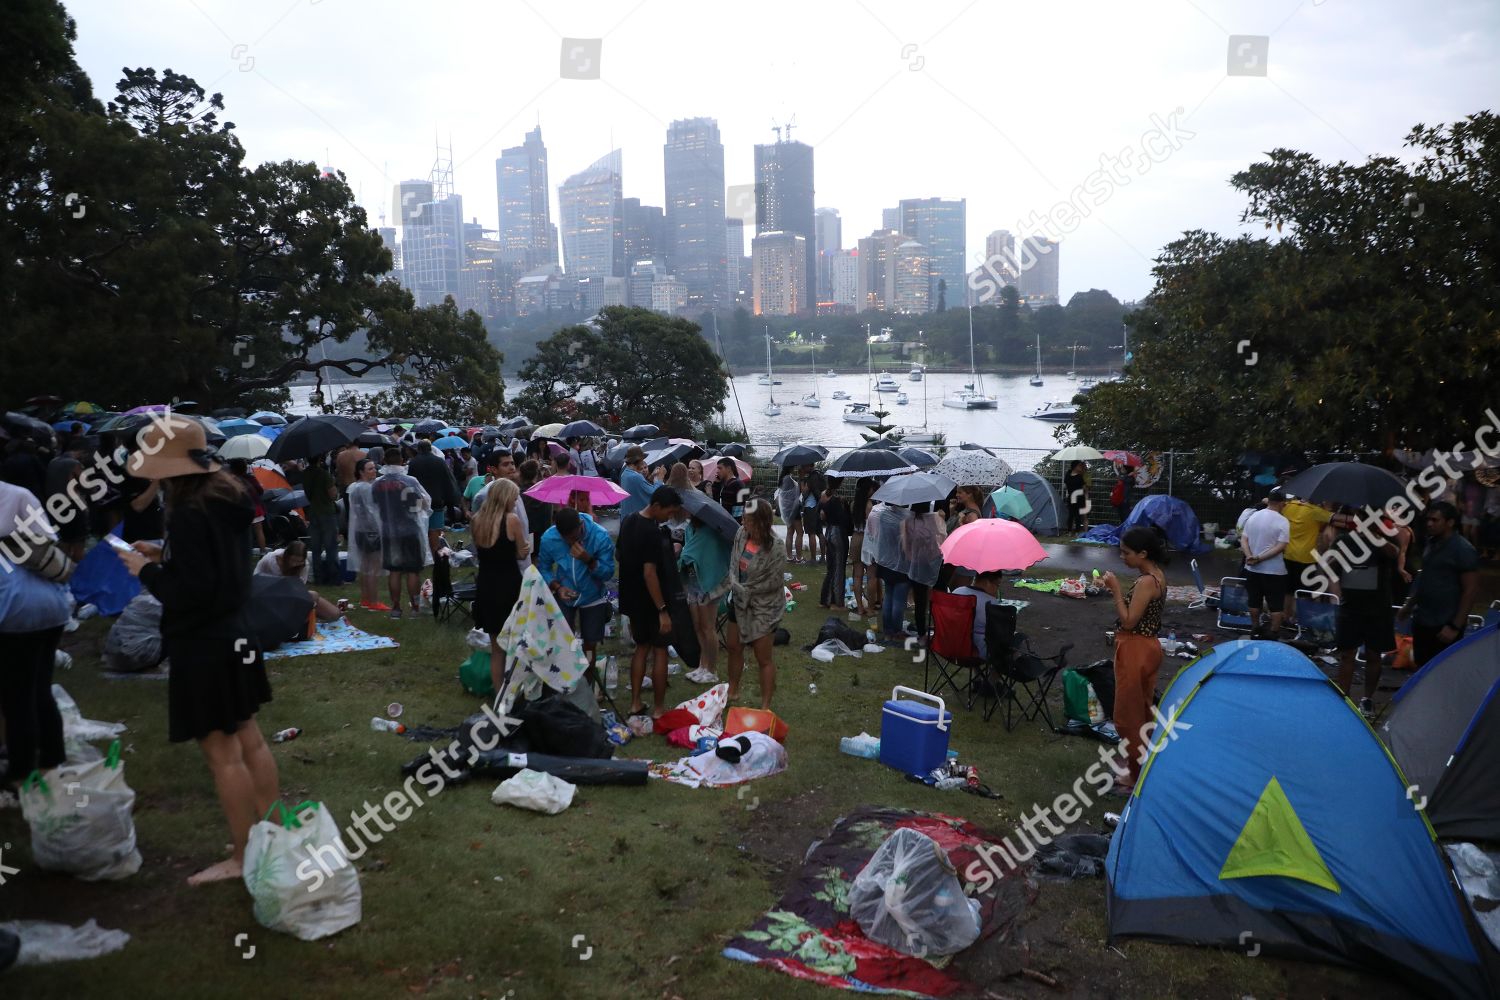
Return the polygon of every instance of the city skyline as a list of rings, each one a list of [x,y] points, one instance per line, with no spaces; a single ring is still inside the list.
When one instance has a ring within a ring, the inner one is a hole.
[[[540,122],[548,141],[552,182],[583,169],[605,149],[622,148],[631,160],[624,195],[664,205],[664,164],[654,153],[671,121],[705,115],[719,122],[728,186],[754,184],[753,146],[773,141],[772,125],[797,121],[794,136],[816,150],[818,205],[840,210],[846,245],[880,227],[882,211],[907,198],[967,200],[966,262],[971,269],[982,259],[986,235],[999,229],[1060,239],[1068,256],[1060,297],[1095,286],[1132,300],[1150,290],[1151,257],[1186,228],[1262,235],[1238,223],[1243,201],[1228,179],[1278,146],[1299,149],[1326,160],[1406,155],[1401,141],[1414,124],[1456,120],[1492,101],[1497,73],[1489,54],[1500,28],[1500,7],[1471,1],[1416,9],[1390,2],[1363,7],[1289,0],[1252,10],[1213,0],[1152,10],[1096,7],[1082,27],[1060,12],[981,5],[924,10],[874,4],[768,5],[751,17],[733,14],[718,46],[684,44],[702,12],[667,0],[625,8],[589,1],[545,11],[522,5],[466,8],[442,15],[452,39],[443,59],[391,61],[377,56],[425,16],[405,5],[369,3],[356,11],[328,1],[279,11],[205,0],[188,9],[156,0],[130,7],[80,0],[67,6],[78,23],[77,55],[102,101],[111,97],[122,66],[172,67],[222,95],[251,163],[302,158],[344,172],[376,228],[394,182],[427,173],[435,134],[452,140],[455,190],[464,197],[465,220],[497,221],[494,161]],[[1155,128],[1166,121],[1186,139],[1163,158],[1113,172],[1108,197],[1070,231],[1048,231],[1026,220],[1053,215],[1079,187]],[[598,42],[559,75],[563,38]],[[1237,73],[1225,74],[1231,34],[1251,38]],[[996,103],[996,74],[1018,89],[1019,98]],[[1037,40],[995,48],[998,37]]]

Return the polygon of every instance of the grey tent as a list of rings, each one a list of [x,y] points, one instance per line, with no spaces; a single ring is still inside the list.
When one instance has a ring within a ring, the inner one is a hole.
[[[1500,773],[1494,766],[1500,759],[1500,625],[1490,625],[1443,650],[1407,681],[1393,700],[1393,708],[1379,730],[1411,786],[1409,796],[1420,805],[1425,797],[1425,814],[1439,837],[1470,840],[1500,840]]]
[[[1032,507],[1032,513],[1018,520],[1036,535],[1057,535],[1059,531],[1058,511],[1059,505],[1055,491],[1047,481],[1035,472],[1022,471],[1012,473],[1006,480],[1005,485],[1022,492]]]

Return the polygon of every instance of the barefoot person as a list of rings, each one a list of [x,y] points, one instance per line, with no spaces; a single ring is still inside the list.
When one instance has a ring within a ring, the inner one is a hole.
[[[1130,794],[1143,766],[1143,729],[1148,722],[1163,652],[1158,637],[1166,590],[1164,572],[1165,546],[1161,535],[1153,527],[1137,526],[1125,531],[1118,546],[1123,563],[1139,574],[1128,595],[1122,594],[1121,584],[1111,571],[1103,574],[1103,582],[1112,595],[1117,617],[1114,666],[1116,688],[1114,720],[1128,769],[1128,780],[1117,780],[1113,790],[1118,794]]]
[[[675,558],[663,525],[681,512],[681,497],[671,486],[656,487],[645,508],[622,518],[618,541],[620,611],[628,618],[635,647],[631,664],[631,716],[645,712],[641,694],[648,657],[651,661],[653,719],[664,714],[667,683],[667,647],[671,640],[672,624],[667,598],[679,589]]]
[[[785,549],[776,544],[772,530],[771,504],[755,498],[747,503],[742,526],[731,546],[730,563],[732,600],[727,631],[729,698],[731,702],[737,697],[744,665],[744,648],[747,644],[753,650],[759,669],[762,709],[769,709],[775,687],[776,669],[772,657],[775,630],[785,612],[784,585]]]
[[[208,446],[200,423],[173,416],[142,430],[139,449],[128,465],[133,476],[162,481],[166,499],[165,547],[142,541],[118,555],[131,573],[162,603],[163,651],[172,664],[168,685],[169,739],[174,742],[196,741],[208,763],[232,840],[232,857],[189,877],[190,884],[240,878],[249,829],[279,799],[277,767],[255,720],[256,711],[272,698],[262,658],[240,615],[250,598],[253,503],[236,478],[225,471]]]

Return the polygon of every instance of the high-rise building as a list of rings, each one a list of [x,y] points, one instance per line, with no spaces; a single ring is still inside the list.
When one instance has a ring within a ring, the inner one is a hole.
[[[461,274],[464,264],[464,227],[461,195],[449,195],[443,198],[416,205],[402,228],[401,244],[403,261],[402,282],[412,292],[418,307],[441,304],[447,295],[459,302],[463,299]]]
[[[906,240],[898,231],[879,230],[858,241],[857,311],[893,311],[895,302],[895,261],[899,247]]]
[[[1059,304],[1059,265],[1060,243],[1043,236],[1032,236],[1024,240],[1018,252],[1018,264],[1021,269],[1017,282],[1017,291],[1021,301],[1033,308],[1051,304]]]
[[[931,310],[931,258],[927,247],[914,240],[905,240],[897,249],[892,265],[893,275],[894,299],[890,311],[903,314],[920,314]]]
[[[460,275],[460,297],[457,303],[461,309],[471,309],[487,320],[500,320],[508,314],[511,300],[511,292],[515,278],[505,261],[505,250],[500,241],[481,237],[465,240],[465,259]]]
[[[805,242],[805,277],[802,284],[803,294],[798,300],[798,311],[814,312],[815,303],[808,293],[816,290],[816,237],[814,207],[814,158],[812,146],[797,141],[779,141],[773,144],[755,145],[755,179],[757,243],[761,234],[780,233],[801,235]]]
[[[654,311],[670,316],[681,315],[687,306],[687,285],[671,273],[657,276],[651,286],[651,298],[649,307]]]
[[[836,312],[857,312],[859,307],[858,290],[860,257],[857,249],[835,251],[831,257],[831,298]]]
[[[807,239],[800,234],[771,231],[756,236],[752,243],[752,260],[754,299],[754,313],[758,315],[793,315],[807,310]]]
[[[817,299],[819,303],[829,302],[833,301],[831,276],[832,255],[842,249],[841,232],[841,220],[837,209],[824,207],[815,209]]]
[[[664,270],[655,259],[633,259],[629,265],[629,275],[627,285],[627,305],[651,309],[651,287],[658,276]]]
[[[928,299],[931,309],[936,309],[941,301],[945,307],[962,307],[967,301],[967,267],[965,257],[966,233],[966,200],[945,200],[937,198],[903,199],[899,204],[902,234],[924,245],[930,255],[931,275]]]
[[[664,213],[663,208],[641,204],[639,198],[624,198],[622,204],[623,242],[627,272],[633,263],[643,260],[652,260],[664,266],[667,251]]]
[[[623,226],[622,163],[621,153],[617,148],[581,172],[568,178],[558,189],[565,272],[586,284],[586,309],[597,309],[605,304],[605,278],[621,278],[623,300],[623,279],[626,273]]]
[[[901,212],[899,208],[894,208],[882,209],[882,221],[881,226],[882,230],[889,230],[900,231],[901,227]]]
[[[725,219],[726,239],[726,283],[730,301],[724,303],[726,307],[735,304],[738,291],[743,283],[745,269],[745,246],[744,219],[736,217]]]
[[[670,270],[686,285],[688,305],[699,308],[713,308],[730,303],[725,242],[725,181],[724,150],[716,120],[702,117],[675,121],[669,126],[663,150],[664,158],[666,247],[665,256]]]
[[[550,195],[546,149],[538,126],[525,134],[523,145],[504,149],[496,164],[497,190],[499,209],[499,241],[509,257],[530,270],[556,261],[556,237],[550,214]]]
[[[422,205],[433,202],[434,197],[434,185],[430,179],[412,179],[399,182],[393,187],[393,221],[395,226],[403,228],[410,222],[419,220]]]
[[[393,226],[380,226],[374,230],[380,237],[385,248],[392,253],[392,274],[399,280],[401,267],[399,242],[397,236],[397,229]]]

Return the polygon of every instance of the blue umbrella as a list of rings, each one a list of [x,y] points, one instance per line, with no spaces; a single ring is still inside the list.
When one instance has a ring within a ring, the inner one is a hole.
[[[268,426],[272,425],[281,426],[287,423],[286,419],[282,415],[269,411],[259,411],[250,415],[248,419],[259,423]]]
[[[929,468],[938,464],[940,458],[930,452],[916,447],[906,447],[898,450],[898,455],[920,469]]]
[[[252,434],[260,432],[264,425],[252,420],[241,418],[235,418],[219,422],[219,431],[227,437],[231,437],[243,434]]]
[[[447,436],[458,435],[462,435],[463,432],[461,428],[450,426],[443,429],[442,435]]]
[[[602,427],[592,421],[584,419],[571,422],[566,425],[558,432],[557,437],[564,440],[574,437],[592,437],[603,436],[606,432]]]
[[[265,437],[270,440],[274,440],[279,436],[287,429],[286,425],[266,425],[261,427],[257,433]]]
[[[437,438],[433,443],[434,448],[442,450],[457,450],[468,447],[468,443],[460,437],[448,435]]]

